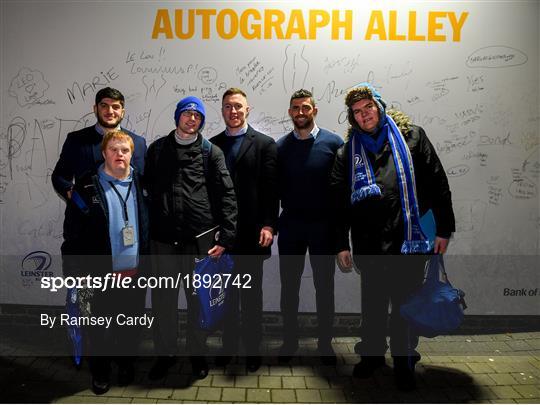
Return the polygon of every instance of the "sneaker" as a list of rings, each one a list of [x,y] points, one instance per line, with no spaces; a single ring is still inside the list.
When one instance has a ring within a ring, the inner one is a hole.
[[[94,378],[93,376],[92,381],[92,391],[97,395],[102,395],[109,391],[110,387],[110,383],[108,379]]]
[[[360,378],[370,378],[378,368],[385,366],[385,356],[366,356],[362,357],[361,361],[354,366],[353,373],[353,377]]]
[[[176,357],[172,356],[163,356],[158,358],[152,367],[149,373],[148,378],[151,380],[159,380],[165,377],[168,373],[169,368],[173,366],[177,361]]]
[[[246,358],[246,368],[248,372],[256,372],[260,367],[262,363],[262,361],[261,356],[249,356],[247,357]]]
[[[208,364],[205,357],[203,356],[193,356],[189,359],[191,359],[192,369],[192,375],[197,379],[203,379],[207,377],[209,370]]]
[[[289,363],[298,349],[298,342],[286,342],[280,347],[278,359],[279,363]]]

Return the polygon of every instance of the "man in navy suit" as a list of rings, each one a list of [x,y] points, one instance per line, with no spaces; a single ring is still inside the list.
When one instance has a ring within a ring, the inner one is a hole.
[[[209,140],[216,145],[224,152],[227,166],[234,184],[238,207],[237,232],[234,246],[232,250],[235,263],[235,272],[243,277],[251,277],[251,288],[231,288],[232,294],[228,296],[228,313],[223,335],[223,349],[216,361],[217,365],[225,366],[237,352],[240,339],[247,355],[246,364],[248,371],[253,372],[260,368],[261,360],[259,348],[262,337],[262,313],[263,301],[262,280],[264,259],[270,256],[270,249],[275,231],[279,206],[277,194],[277,150],[275,140],[253,129],[247,122],[250,109],[245,93],[241,89],[231,88],[226,91],[222,98],[222,114],[226,126],[226,130]]]
[[[66,207],[63,232],[64,240],[61,249],[63,257],[63,271],[65,276],[70,275],[69,259],[65,256],[73,253],[70,239],[70,221],[73,208],[71,198],[74,185],[81,176],[90,171],[95,171],[104,161],[101,149],[101,143],[105,134],[111,131],[121,129],[133,139],[134,151],[131,164],[140,175],[144,168],[144,159],[146,151],[146,142],[144,138],[120,127],[125,111],[124,107],[125,99],[121,92],[112,88],[108,87],[100,90],[96,93],[95,102],[93,109],[97,120],[96,124],[68,134],[65,141],[59,158],[51,177],[54,189],[66,202]]]

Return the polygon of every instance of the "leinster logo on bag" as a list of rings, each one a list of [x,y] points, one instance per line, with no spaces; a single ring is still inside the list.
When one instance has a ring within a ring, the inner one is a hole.
[[[225,289],[223,283],[219,283],[220,285],[209,289],[209,307],[220,306],[224,304],[225,296]]]
[[[231,256],[227,254],[223,254],[218,260],[214,259],[208,256],[200,260],[196,260],[194,275],[199,277],[202,281],[197,288],[195,285],[196,294],[200,303],[199,324],[202,329],[210,331],[214,331],[220,327],[224,319],[227,303],[226,305],[228,291],[231,287],[227,282],[224,275],[233,273],[233,262]],[[210,283],[205,283],[204,280],[210,280]]]

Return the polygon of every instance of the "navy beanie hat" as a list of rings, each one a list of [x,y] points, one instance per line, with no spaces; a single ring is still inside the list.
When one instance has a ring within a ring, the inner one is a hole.
[[[201,124],[199,128],[200,131],[204,127],[205,119],[205,108],[203,102],[198,98],[193,96],[189,96],[184,98],[177,103],[176,109],[174,114],[175,122],[175,126],[177,126],[180,115],[183,111],[195,111],[201,114],[202,118]]]

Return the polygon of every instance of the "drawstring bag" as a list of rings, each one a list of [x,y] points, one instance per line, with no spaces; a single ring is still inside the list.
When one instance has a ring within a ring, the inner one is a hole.
[[[193,284],[195,292],[198,297],[200,305],[199,322],[199,326],[203,329],[209,331],[215,331],[221,324],[225,316],[227,294],[233,280],[233,260],[229,254],[222,254],[219,259],[214,259],[208,256],[202,259],[195,259],[196,263],[194,273],[200,276],[200,284],[193,279]]]
[[[454,288],[450,283],[446,274],[442,255],[432,255],[426,265],[427,270],[423,285],[418,291],[411,296],[407,302],[400,307],[400,313],[402,317],[408,321],[411,329],[421,336],[430,338],[440,335],[447,334],[458,328],[461,324],[464,316],[463,312],[466,307],[464,299],[465,294],[462,290]]]
[[[70,323],[67,327],[67,333],[72,345],[73,350],[72,359],[74,363],[77,368],[81,366],[82,356],[82,333],[81,326],[73,325]],[[78,318],[80,316],[78,292],[76,288],[67,288],[66,305],[66,311],[70,318],[74,317]]]

